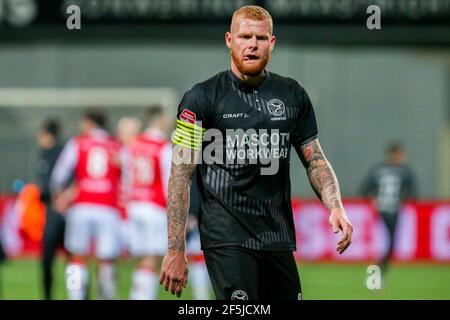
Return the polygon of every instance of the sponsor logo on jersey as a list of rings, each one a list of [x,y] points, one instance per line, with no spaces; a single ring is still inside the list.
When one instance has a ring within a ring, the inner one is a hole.
[[[185,109],[181,112],[180,117],[180,119],[193,124],[196,122],[196,114],[193,112],[187,109]]]
[[[235,118],[247,118],[250,116],[246,113],[231,113],[227,114],[224,114],[223,117],[224,119]]]
[[[237,290],[233,292],[231,296],[231,300],[249,300],[248,296],[245,291],[241,290]]]

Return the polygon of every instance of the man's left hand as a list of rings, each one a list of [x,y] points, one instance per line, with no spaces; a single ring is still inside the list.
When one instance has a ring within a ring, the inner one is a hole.
[[[340,229],[343,233],[341,238],[338,242],[336,251],[341,254],[351,245],[352,239],[353,228],[343,208],[337,208],[332,210],[331,209],[331,214],[329,218],[329,222],[331,226],[334,233],[338,233]]]

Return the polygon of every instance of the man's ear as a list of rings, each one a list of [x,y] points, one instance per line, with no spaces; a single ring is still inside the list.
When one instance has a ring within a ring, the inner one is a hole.
[[[271,37],[271,41],[270,52],[271,50],[271,53],[274,48],[276,41],[276,37],[274,35]]]
[[[231,34],[230,32],[226,32],[225,37],[225,42],[227,47],[231,49]]]

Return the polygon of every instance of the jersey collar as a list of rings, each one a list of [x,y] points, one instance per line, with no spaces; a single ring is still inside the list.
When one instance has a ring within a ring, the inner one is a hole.
[[[249,90],[258,90],[262,88],[268,81],[270,78],[270,72],[266,69],[265,71],[266,75],[264,79],[256,86],[251,86],[245,83],[233,73],[231,69],[227,69],[228,73],[232,81],[240,87]]]
[[[105,130],[101,128],[96,128],[89,131],[88,135],[98,138],[105,138],[109,137],[109,133]]]

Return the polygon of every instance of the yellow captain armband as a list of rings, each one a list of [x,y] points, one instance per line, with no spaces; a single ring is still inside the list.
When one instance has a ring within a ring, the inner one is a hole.
[[[176,145],[180,145],[187,148],[194,150],[200,150],[202,146],[203,137],[206,129],[205,129],[200,126],[180,120],[177,120],[176,125],[176,129],[172,141]]]

